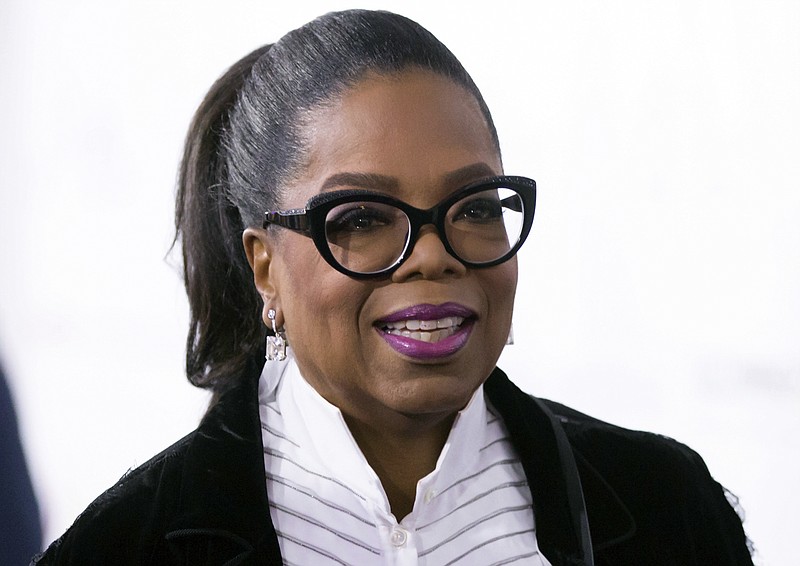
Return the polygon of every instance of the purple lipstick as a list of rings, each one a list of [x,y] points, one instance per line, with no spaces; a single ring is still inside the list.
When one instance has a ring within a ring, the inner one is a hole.
[[[420,304],[398,311],[377,322],[375,326],[384,340],[396,351],[410,357],[420,359],[434,359],[450,356],[462,348],[468,341],[476,315],[471,309],[457,303],[445,303],[440,305]]]

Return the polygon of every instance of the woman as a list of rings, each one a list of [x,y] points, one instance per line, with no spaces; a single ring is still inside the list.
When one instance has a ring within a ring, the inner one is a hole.
[[[428,32],[405,18],[382,12],[350,11],[325,15],[239,61],[212,87],[190,127],[179,183],[176,224],[183,247],[186,283],[192,315],[186,355],[189,380],[214,391],[212,406],[196,431],[130,474],[93,503],[41,559],[40,563],[189,564],[751,564],[741,523],[696,453],[663,437],[621,429],[520,392],[495,365],[509,334],[517,276],[515,254],[531,230],[536,184],[528,178],[505,176],[491,115],[474,83],[455,57]]]

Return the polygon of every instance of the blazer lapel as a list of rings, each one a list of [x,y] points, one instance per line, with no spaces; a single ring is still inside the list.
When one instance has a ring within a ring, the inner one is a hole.
[[[538,542],[543,554],[555,565],[593,565],[593,551],[606,547],[631,535],[634,529],[632,516],[608,484],[586,459],[572,449],[560,421],[542,401],[523,392],[513,384],[501,370],[495,369],[485,384],[485,390],[492,404],[501,414],[522,462],[532,494]]]
[[[605,479],[577,449],[573,449],[585,498],[594,551],[598,551],[628,539],[635,533],[636,529],[635,521],[631,513]]]
[[[268,564],[266,556],[276,557],[277,563],[281,563],[278,540],[270,519],[266,488],[263,450],[260,432],[257,386],[259,371],[258,367],[249,367],[235,386],[224,393],[203,419],[187,451],[182,476],[179,507],[166,537],[174,553],[186,559],[184,563],[199,564],[239,564],[246,560],[253,564]]]

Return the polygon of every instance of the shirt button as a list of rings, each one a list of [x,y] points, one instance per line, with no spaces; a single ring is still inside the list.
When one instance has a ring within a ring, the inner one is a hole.
[[[429,503],[436,497],[437,493],[434,489],[429,489],[425,494],[424,499],[425,503]]]
[[[392,531],[390,538],[390,541],[392,545],[396,547],[400,547],[404,545],[407,541],[408,536],[406,531],[399,528],[397,528]]]

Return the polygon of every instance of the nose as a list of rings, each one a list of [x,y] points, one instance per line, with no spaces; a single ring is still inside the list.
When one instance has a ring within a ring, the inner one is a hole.
[[[421,229],[411,253],[392,275],[392,279],[396,282],[416,278],[433,280],[445,277],[462,277],[466,272],[466,267],[456,258],[447,251],[437,231],[433,225],[427,225]]]

